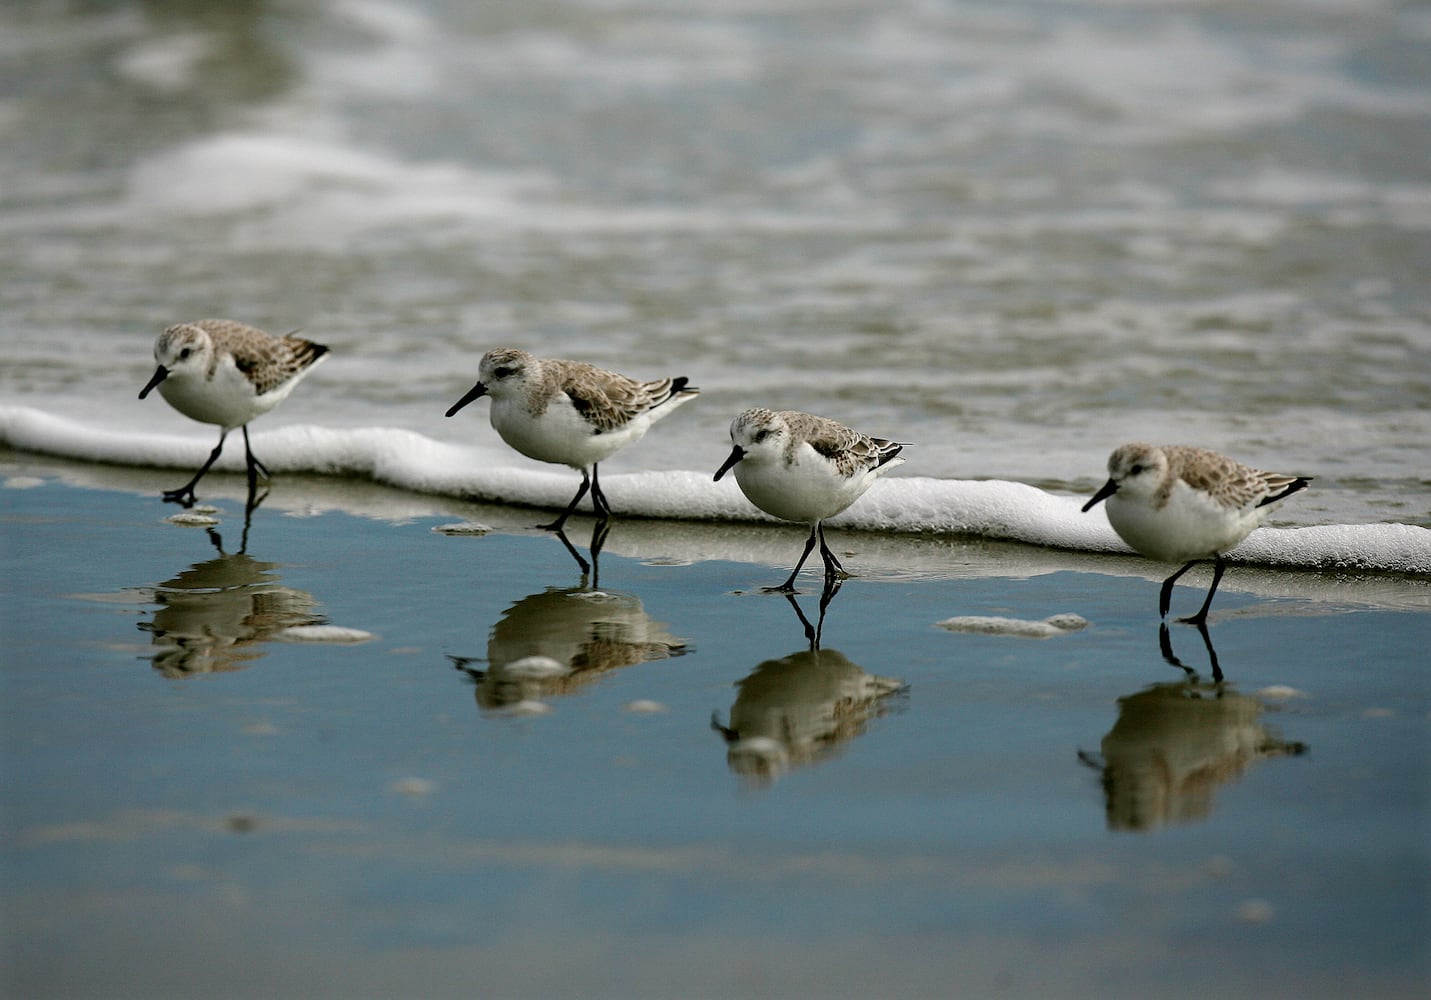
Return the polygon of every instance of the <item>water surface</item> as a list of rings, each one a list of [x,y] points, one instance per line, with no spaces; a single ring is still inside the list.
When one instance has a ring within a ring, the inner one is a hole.
[[[872,570],[847,582],[828,605],[817,654],[787,599],[761,593],[798,549],[799,530],[728,526],[763,543],[770,561],[702,560],[681,529],[618,521],[590,579],[554,537],[522,527],[536,511],[463,506],[394,518],[332,510],[343,494],[321,483],[296,510],[278,487],[245,531],[241,504],[221,499],[213,532],[164,522],[171,509],[126,487],[66,485],[54,466],[10,463],[5,471],[4,851],[9,989],[17,994],[546,996],[947,995],[950,981],[971,995],[1192,996],[1218,990],[1273,996],[1412,995],[1426,980],[1428,690],[1424,672],[1425,580],[1327,578],[1322,597],[1247,593],[1230,570],[1208,631],[1224,680],[1217,685],[1199,633],[1176,625],[1171,650],[1192,674],[1164,660],[1154,616],[1156,576],[1122,573],[1123,560],[1034,551],[1035,574],[991,542],[944,543],[945,574]],[[950,617],[1040,619],[1072,613],[1088,625],[1044,640],[940,628]],[[535,652],[569,668],[555,681],[521,675],[514,665]],[[859,573],[870,535],[832,533],[846,565]],[[281,637],[291,625],[347,629],[327,642]],[[432,531],[474,519],[498,528],[477,537]],[[820,595],[807,589],[795,602],[815,625]],[[576,521],[571,542],[585,558],[589,522]],[[404,500],[352,497],[357,511]]]

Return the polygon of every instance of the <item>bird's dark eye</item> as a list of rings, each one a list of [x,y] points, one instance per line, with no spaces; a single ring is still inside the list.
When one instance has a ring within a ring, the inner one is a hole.
[[[1134,464],[1130,469],[1130,474],[1134,475],[1138,475],[1142,472],[1144,467],[1140,464]]]
[[[513,374],[513,369],[506,366],[502,366],[494,369],[494,377],[498,379],[505,379]]]
[[[761,443],[767,439],[770,433],[769,429],[762,429],[755,434],[753,438],[753,442],[758,444]]]
[[[186,360],[192,353],[192,349],[186,347],[179,352],[179,360]]]

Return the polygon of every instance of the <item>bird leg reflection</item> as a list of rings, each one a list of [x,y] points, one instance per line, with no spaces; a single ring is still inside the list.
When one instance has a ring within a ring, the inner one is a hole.
[[[240,538],[240,546],[235,554],[241,555],[246,553],[253,512],[256,508],[269,493],[265,491],[255,502],[251,497],[249,503],[245,507],[244,520]],[[210,527],[206,529],[208,537],[220,556],[225,556],[229,554],[224,549],[222,536],[216,528]]]
[[[594,588],[599,585],[599,556],[611,528],[610,519],[603,517],[594,524],[589,547],[591,562],[584,558],[572,543],[562,527],[553,529],[564,546],[580,567],[583,588],[587,585],[586,579],[589,574],[591,578],[590,586]]]
[[[794,610],[802,625],[804,633],[812,651],[819,649],[826,612],[833,599],[843,585],[843,577],[827,577],[818,606],[818,615],[816,624],[812,625],[797,602],[793,593],[785,592],[783,594]]]
[[[1172,648],[1170,632],[1166,623],[1159,623],[1159,647],[1164,660],[1171,665],[1183,670],[1191,679],[1196,680],[1197,672],[1183,663],[1175,654]],[[1205,621],[1196,623],[1197,629],[1203,640],[1208,655],[1214,683],[1221,683],[1224,679],[1217,655],[1210,638]]]

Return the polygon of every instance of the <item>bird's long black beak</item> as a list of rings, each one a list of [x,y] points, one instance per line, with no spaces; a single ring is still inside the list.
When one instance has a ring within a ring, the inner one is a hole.
[[[718,481],[734,466],[745,457],[745,451],[738,445],[733,447],[732,452],[714,475],[714,481]]]
[[[451,417],[468,404],[486,394],[487,394],[487,387],[479,380],[472,388],[446,411],[446,416]]]
[[[1087,512],[1100,502],[1117,492],[1118,486],[1116,482],[1110,478],[1082,508],[1082,512]]]
[[[140,392],[138,398],[142,400],[169,375],[169,371],[162,365],[158,365],[152,377]]]

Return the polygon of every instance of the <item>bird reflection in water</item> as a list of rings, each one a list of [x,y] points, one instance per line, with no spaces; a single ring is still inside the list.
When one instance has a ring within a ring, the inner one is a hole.
[[[1265,758],[1305,754],[1304,743],[1287,741],[1261,721],[1265,703],[1226,685],[1206,628],[1201,628],[1214,678],[1208,683],[1175,656],[1166,624],[1160,626],[1159,646],[1164,659],[1185,672],[1183,680],[1156,684],[1118,700],[1119,716],[1101,743],[1101,756],[1080,752],[1080,761],[1101,772],[1108,828],[1113,830],[1148,831],[1164,825],[1202,821],[1210,815],[1217,787],[1238,779],[1254,763]]]
[[[594,523],[589,548],[591,559],[590,563],[580,554],[567,535],[562,525],[552,529],[568,552],[578,564],[582,577],[582,586],[586,586],[588,575],[592,587],[599,586],[599,557],[611,528],[611,521],[607,518],[601,518]]]
[[[837,650],[820,648],[825,613],[839,587],[838,581],[822,593],[817,624],[811,624],[792,595],[785,594],[801,623],[809,646],[778,659],[766,660],[736,684],[738,691],[726,724],[721,724],[717,712],[712,714],[711,727],[725,739],[730,770],[763,785],[771,782],[793,766],[809,764],[832,756],[847,742],[862,734],[871,720],[886,713],[890,697],[908,690],[901,680],[869,674]]]
[[[636,595],[588,587],[584,581],[577,587],[547,589],[517,601],[491,629],[484,667],[472,666],[485,661],[455,656],[449,658],[476,683],[476,703],[484,710],[502,710],[525,706],[540,710],[543,698],[572,691],[618,668],[682,655],[689,650],[684,641],[669,635],[664,624],[652,620]]]
[[[256,560],[245,552],[252,506],[247,511],[240,550],[226,553],[221,536],[213,527],[207,530],[218,556],[195,564],[153,589],[153,600],[158,606],[152,621],[139,623],[139,628],[150,633],[155,650],[151,659],[153,667],[169,678],[242,669],[265,654],[261,643],[283,629],[324,623],[324,618],[314,612],[318,602],[309,594],[281,585],[276,571],[280,564]]]

